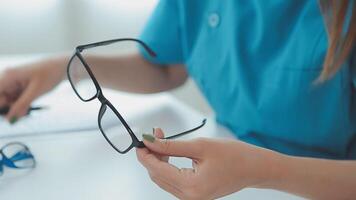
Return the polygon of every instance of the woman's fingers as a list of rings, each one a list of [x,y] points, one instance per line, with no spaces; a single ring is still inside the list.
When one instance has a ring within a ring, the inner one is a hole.
[[[0,73],[0,108],[3,107],[7,106],[9,105],[11,101],[10,100],[12,95],[11,94],[14,90],[14,84],[8,84],[11,82],[8,77],[4,76],[9,73],[7,72],[4,72]]]
[[[159,187],[168,192],[172,194],[178,198],[181,196],[182,196],[182,192],[177,188],[173,185],[160,179],[159,177],[155,177],[151,175],[150,176],[152,181],[158,185]]]
[[[178,168],[166,162],[160,160],[152,153],[146,148],[140,148],[142,149],[136,148],[137,157],[140,162],[148,171],[151,176],[152,180],[158,177],[166,182],[168,182],[174,185],[178,188],[180,187],[186,182],[183,177]]]
[[[153,131],[154,136],[161,139],[164,138],[164,134],[162,130],[159,128],[154,128]],[[169,162],[169,156],[167,156],[157,155],[160,160],[167,162]]]
[[[190,187],[194,182],[196,177],[196,173],[194,169],[186,168],[180,169],[166,162],[159,160],[151,151],[146,148],[136,149],[137,157],[140,162],[147,170],[150,175],[150,178],[159,186],[163,189],[169,192],[177,197],[181,199],[201,199],[199,198],[189,198],[195,196],[195,190]]]
[[[28,107],[24,101],[29,94],[24,94],[25,87],[31,90],[31,87],[27,87],[25,83],[27,80],[23,78],[20,71],[13,69],[7,69],[7,70],[0,74],[0,107],[5,107],[9,106],[10,108],[9,112],[6,115],[7,120],[13,123],[20,117],[26,114]]]
[[[153,128],[153,132],[154,136],[161,139],[164,138],[164,134],[162,130],[159,128]]]
[[[29,84],[23,92],[16,101],[12,104],[9,112],[6,116],[7,120],[8,120],[12,123],[18,119],[19,118],[27,114],[28,108],[29,108],[31,103],[38,95],[38,90],[39,84],[35,81],[33,81],[29,83]]]
[[[204,146],[207,146],[205,140],[178,141],[161,139],[164,135],[161,129],[155,129],[154,134],[156,138],[151,135],[143,135],[144,141],[146,148],[138,149],[136,151],[138,159],[147,170],[152,180],[163,189],[181,199],[200,199],[199,188],[202,177],[198,177],[204,173],[199,173],[197,169],[199,169],[198,164],[199,166],[198,160],[203,159],[203,156],[206,156],[203,150]],[[184,168],[180,169],[161,159],[162,157],[157,155],[177,156],[191,158],[193,161],[193,168]]]
[[[170,140],[155,138],[150,135],[143,135],[144,141],[143,141],[146,147],[150,150],[156,153],[163,155],[172,156],[183,157],[194,158],[198,159],[200,157],[201,151],[202,148],[197,143],[190,141],[180,141]]]
[[[8,104],[7,98],[6,98],[5,94],[0,93],[0,108],[3,107],[7,106]]]

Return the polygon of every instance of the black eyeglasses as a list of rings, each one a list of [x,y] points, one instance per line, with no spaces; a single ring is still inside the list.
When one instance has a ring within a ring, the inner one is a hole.
[[[3,146],[0,150],[0,176],[3,175],[4,170],[4,166],[11,168],[18,169],[23,169],[34,168],[36,164],[35,158],[34,157],[27,146],[21,143],[17,142],[13,142]]]
[[[144,143],[137,138],[128,124],[117,110],[104,96],[101,88],[89,66],[82,55],[84,50],[96,47],[108,45],[119,42],[127,41],[136,43],[141,46],[145,52],[152,57],[156,57],[155,52],[148,47],[145,43],[139,40],[131,38],[123,38],[121,39],[116,39],[78,46],[70,60],[67,67],[67,72],[68,78],[73,89],[77,96],[84,102],[88,102],[96,98],[101,102],[101,105],[98,116],[98,124],[101,132],[108,143],[118,152],[123,154],[126,153],[134,147],[140,148],[145,147]],[[179,137],[197,130],[205,125],[207,119],[204,119],[200,125],[192,129],[164,138],[165,139],[173,139]]]

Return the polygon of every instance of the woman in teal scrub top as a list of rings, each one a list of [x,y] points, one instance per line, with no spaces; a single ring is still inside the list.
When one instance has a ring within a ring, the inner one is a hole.
[[[304,0],[292,1],[278,0],[264,1],[260,0],[242,1],[177,1],[161,0],[140,38],[159,54],[154,60],[143,53],[120,57],[90,57],[91,62],[98,63],[92,69],[103,85],[120,90],[142,93],[151,93],[164,91],[180,86],[189,76],[194,79],[216,113],[216,120],[231,130],[239,140],[208,139],[203,138],[187,141],[163,141],[163,130],[155,129],[154,136],[144,135],[146,148],[137,150],[137,158],[147,169],[153,181],[165,190],[182,199],[213,199],[235,192],[247,187],[271,188],[315,199],[356,199],[356,160],[356,134],[356,51],[355,47],[356,27],[355,1],[349,0]],[[12,105],[7,117],[11,122],[24,115],[32,100],[51,89],[64,78],[67,56],[61,56],[30,64],[23,68],[9,69],[0,80],[0,105]],[[190,157],[193,161],[192,169],[179,169],[168,163],[168,156]],[[136,80],[124,78],[136,76]]]

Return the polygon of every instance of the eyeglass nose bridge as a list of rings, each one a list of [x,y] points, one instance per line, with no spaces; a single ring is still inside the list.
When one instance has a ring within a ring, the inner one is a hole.
[[[108,101],[106,98],[103,94],[101,90],[102,89],[98,89],[96,96],[98,100],[99,100],[102,105],[106,104]]]

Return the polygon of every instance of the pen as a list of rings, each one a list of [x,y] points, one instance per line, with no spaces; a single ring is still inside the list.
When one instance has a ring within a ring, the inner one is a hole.
[[[11,107],[8,106],[0,108],[0,115],[5,115],[9,112],[10,108]],[[46,107],[30,107],[27,112],[27,114],[30,114],[30,112],[38,110],[41,110],[45,108]]]

